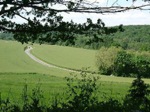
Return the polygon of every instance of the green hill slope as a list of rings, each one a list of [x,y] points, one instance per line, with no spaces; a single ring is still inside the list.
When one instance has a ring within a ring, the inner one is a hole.
[[[52,64],[55,65],[66,68],[81,70],[83,68],[88,68],[89,71],[97,71],[97,69],[95,63],[96,60],[95,59],[96,50],[90,50],[78,48],[68,47],[52,45],[34,45],[34,49],[32,50],[32,54],[33,54],[42,60],[44,60],[44,61]]]
[[[67,72],[60,70],[59,70],[52,68],[47,67],[40,64],[31,59],[26,53],[25,55],[24,48],[24,47],[28,45],[23,45],[20,43],[13,41],[8,41],[0,40],[0,73],[10,72],[13,73],[36,73],[53,74],[68,74]]]
[[[50,68],[42,65],[36,62],[29,57],[24,51],[24,47],[28,45],[23,45],[17,42],[13,41],[6,41],[0,40],[0,73],[38,73],[47,74],[53,76],[64,77],[69,75],[69,72],[65,71],[55,68]],[[44,45],[40,45],[34,44],[33,47],[34,48],[32,52],[36,54],[37,56],[46,61],[49,61],[49,63],[53,63],[52,62],[56,65],[65,67],[65,66],[70,68],[76,67],[73,69],[81,69],[81,67],[89,67],[93,68],[92,70],[96,69],[94,60],[96,51],[94,50],[88,50],[75,48],[58,46]],[[134,79],[132,78],[113,77],[100,75],[101,79],[101,81],[116,82],[130,82]],[[150,82],[148,78],[146,82]],[[67,62],[63,64],[63,61]],[[71,58],[72,59],[74,60],[71,61]],[[71,62],[70,64],[69,59]],[[61,62],[59,62],[60,59]]]

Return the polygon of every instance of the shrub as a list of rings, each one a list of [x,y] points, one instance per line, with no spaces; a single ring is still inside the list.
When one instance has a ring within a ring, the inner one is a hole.
[[[144,82],[139,75],[132,83],[131,88],[130,86],[129,92],[126,96],[124,102],[124,106],[125,110],[131,112],[132,110],[132,112],[136,110],[140,111],[139,110],[143,112],[143,111],[146,112],[150,112],[150,100],[148,98],[150,94],[150,92],[149,85],[144,83]]]
[[[122,50],[121,48],[111,47],[110,48],[102,47],[98,52],[96,55],[96,64],[100,72],[101,73],[107,75],[113,74],[117,76],[132,77],[136,77],[137,75],[141,75],[143,77],[149,78],[150,76],[150,53],[148,52],[140,52],[130,51]]]
[[[117,56],[114,62],[114,74],[118,76],[131,76],[131,74],[133,71],[134,66],[133,59],[133,55],[128,53],[125,51],[122,51],[118,52]]]
[[[135,73],[144,77],[150,77],[150,59],[149,59],[143,55],[137,55],[139,56],[135,56],[134,61],[135,66],[134,73]]]
[[[22,111],[25,112],[32,112],[30,111],[34,112],[38,112],[36,111],[41,112],[43,112],[44,108],[45,107],[41,105],[41,104],[43,97],[42,92],[40,86],[41,85],[37,85],[33,90],[32,88],[32,94],[30,97],[27,93],[28,91],[28,87],[26,83],[23,89],[22,95],[23,105]]]
[[[102,47],[98,52],[96,55],[96,65],[101,73],[103,74],[107,74],[108,75],[112,74],[115,66],[114,67],[114,62],[116,58],[119,51],[121,51],[121,48],[111,47],[110,48]]]
[[[122,112],[123,111],[122,108],[123,110],[121,103],[117,100],[111,98],[105,101],[101,101],[98,106],[99,110],[96,112]]]
[[[63,103],[63,108],[65,108],[66,112],[87,112],[91,109],[89,108],[94,106],[98,102],[97,97],[94,93],[95,91],[96,93],[97,87],[96,82],[98,79],[98,77],[95,77],[91,75],[87,75],[87,73],[85,72],[81,72],[81,76],[82,77],[78,78],[80,76],[74,75],[74,77],[72,78],[66,78],[67,80],[68,91],[67,94],[67,101],[64,105]]]
[[[28,46],[25,46],[24,48],[24,52],[27,48],[28,50]]]

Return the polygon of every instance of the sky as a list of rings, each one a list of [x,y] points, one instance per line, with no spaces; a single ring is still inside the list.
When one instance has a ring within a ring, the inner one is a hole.
[[[78,13],[61,13],[62,16],[64,21],[69,21],[73,20],[76,23],[82,23],[86,22],[87,18],[91,18],[95,24],[97,21],[97,19],[101,19],[105,24],[105,26],[117,26],[121,24],[126,25],[150,25],[150,11],[132,10],[128,11],[119,13],[107,14],[100,14]],[[127,0],[88,0],[91,2],[99,2],[99,6],[105,7],[108,6],[112,6],[113,3],[116,6],[136,6],[144,4],[148,4],[144,2],[141,1],[143,0],[136,0],[138,1],[133,3],[132,0],[128,0],[128,3]],[[13,20],[22,23],[23,21],[23,20],[19,18],[17,18]],[[54,8],[58,8],[62,9],[65,7],[61,6],[54,6]],[[114,2],[117,1],[117,3]],[[150,6],[149,8],[150,9]]]
[[[64,18],[63,20],[65,21],[69,21],[73,20],[74,22],[81,23],[86,22],[86,19],[89,18],[90,18],[95,22],[100,18],[104,22],[106,26],[116,26],[121,24],[126,25],[150,25],[150,9],[149,11],[133,10],[129,10],[131,11],[121,12],[123,13],[107,14],[85,14],[69,13],[70,14],[64,13],[62,14]],[[137,2],[130,2],[133,0],[128,0],[128,2],[125,1],[127,0],[118,0],[117,4],[113,4],[115,5],[126,6],[133,6],[145,4],[146,3],[141,1],[143,0],[137,0]],[[110,6],[114,3],[115,3],[116,0],[98,0],[96,1],[101,3],[99,4],[102,6]]]

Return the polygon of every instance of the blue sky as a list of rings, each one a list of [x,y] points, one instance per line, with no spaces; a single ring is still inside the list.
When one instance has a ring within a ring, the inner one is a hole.
[[[105,15],[99,14],[83,14],[71,13],[67,14],[65,13],[61,14],[64,16],[64,21],[68,21],[73,20],[74,22],[81,23],[86,22],[86,18],[91,18],[95,23],[98,18],[99,18],[103,20],[105,22],[106,26],[114,26],[122,24],[125,25],[143,25],[147,24],[150,25],[150,9],[149,11],[133,10],[129,10],[131,11],[121,12],[123,13],[107,14],[103,14]],[[132,3],[132,0],[128,0],[128,2],[125,0],[118,0],[117,4],[113,4],[115,5],[126,6],[133,6],[145,4],[146,3],[141,1],[143,0],[137,0],[137,2]],[[117,0],[97,0],[97,2],[100,2],[100,6],[110,6]]]

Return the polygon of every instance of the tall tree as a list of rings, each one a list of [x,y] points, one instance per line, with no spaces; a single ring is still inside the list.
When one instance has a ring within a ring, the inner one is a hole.
[[[23,43],[25,42],[39,40],[40,42],[45,41],[47,42],[52,40],[52,38],[61,37],[65,39],[72,39],[76,33],[81,34],[85,33],[90,30],[97,30],[101,29],[103,31],[100,33],[110,33],[116,31],[111,29],[106,28],[104,23],[99,19],[98,18],[97,23],[93,23],[90,19],[87,19],[87,22],[82,24],[77,24],[73,22],[64,22],[62,21],[63,17],[58,15],[58,13],[64,12],[68,13],[70,12],[87,13],[97,13],[101,14],[108,13],[113,13],[122,12],[133,9],[145,10],[149,10],[148,8],[150,5],[149,0],[143,0],[147,3],[144,5],[123,7],[123,6],[116,5],[119,0],[115,0],[113,4],[111,6],[107,6],[101,7],[98,2],[92,2],[84,0],[0,0],[0,32],[10,32],[14,33],[14,35],[15,39]],[[15,21],[15,17],[20,17],[22,22],[18,23],[19,22]],[[133,2],[139,0],[132,0]],[[125,0],[123,1],[127,1],[129,0]],[[64,8],[60,8],[60,6],[62,7]]]

